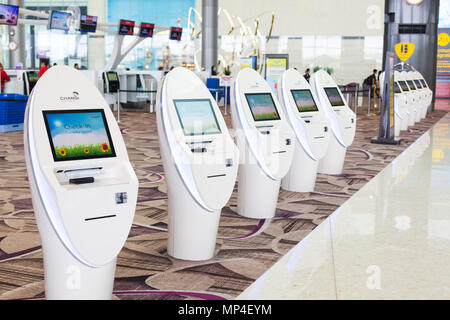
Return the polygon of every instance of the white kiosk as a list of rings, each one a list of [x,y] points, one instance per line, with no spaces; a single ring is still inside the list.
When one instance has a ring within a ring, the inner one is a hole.
[[[239,169],[237,213],[250,218],[272,218],[275,214],[281,180],[287,173],[293,160],[295,136],[276,97],[267,83],[255,70],[247,68],[240,71],[236,77],[231,89],[231,107],[232,121],[237,143],[241,156]]]
[[[278,98],[282,105],[287,118],[295,134],[296,138],[294,143],[295,147],[294,156],[289,172],[282,180],[282,188],[286,190],[298,192],[309,192],[313,191],[317,174],[317,169],[319,161],[325,154],[330,140],[330,124],[318,102],[318,100],[308,82],[299,72],[294,69],[287,69],[280,78],[278,82]]]
[[[397,81],[396,82],[396,77],[398,77],[398,71],[394,71],[394,125],[395,137],[399,137],[402,130],[406,130],[408,126],[408,116],[409,118],[408,104],[407,100],[404,96]],[[383,88],[385,72],[380,73],[380,94],[383,99],[384,97],[384,86]]]
[[[28,101],[24,129],[24,145],[33,205],[42,243],[44,259],[46,299],[111,299],[117,256],[126,241],[133,219],[137,200],[138,180],[129,161],[126,148],[118,126],[113,115],[101,94],[94,85],[83,76],[81,72],[65,66],[56,66],[49,69],[37,83]]]
[[[326,154],[319,163],[318,172],[328,174],[341,174],[343,168],[347,147],[351,145],[354,139],[356,128],[356,115],[348,106],[333,78],[325,70],[319,70],[312,76],[311,81],[312,86],[319,100],[319,104],[322,106],[324,111],[330,122],[331,128],[333,134],[330,140],[329,146]]]
[[[239,152],[228,131],[226,124],[216,103],[206,86],[193,72],[181,67],[177,67],[168,73],[159,86],[156,112],[160,147],[168,189],[168,227],[169,231],[168,254],[176,258],[187,260],[206,260],[212,258],[214,255],[221,210],[232,194],[236,180],[239,160]]]
[[[423,78],[421,74],[417,71],[413,71],[413,81],[416,87],[421,94],[422,96],[422,103],[423,105],[421,110],[420,119],[422,119],[426,118],[429,106],[431,105],[432,99],[432,95],[431,90],[425,86],[424,85],[421,80]]]
[[[426,102],[427,108],[424,112],[423,118],[425,118],[427,114],[428,110],[428,109],[431,105],[433,100],[433,92],[429,87],[426,82],[423,76],[420,72],[417,72],[418,80],[422,86],[422,87],[427,93],[426,97]]]
[[[414,121],[416,122],[420,122],[423,111],[426,107],[425,106],[425,96],[422,91],[417,88],[416,84],[414,81],[415,77],[415,73],[412,71],[407,71],[405,79],[406,81],[410,90],[414,96],[414,98],[416,102],[417,107],[416,108],[416,112]]]
[[[419,106],[418,105],[416,96],[412,91],[408,85],[406,79],[407,81],[407,76],[406,71],[401,71],[398,75],[398,81],[397,81],[403,94],[406,98],[408,102],[409,117],[408,118],[408,126],[414,125],[415,121],[418,111]]]

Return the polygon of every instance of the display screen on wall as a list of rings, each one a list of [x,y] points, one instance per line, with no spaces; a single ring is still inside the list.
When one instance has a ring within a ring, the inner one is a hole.
[[[54,11],[55,10],[51,11],[48,27],[50,29],[54,29],[68,31],[70,27],[71,15],[71,14],[66,12]]]
[[[278,120],[281,118],[280,117],[271,94],[272,93],[249,93],[244,95],[245,96],[252,114],[255,121],[259,121]]]
[[[265,59],[265,78],[267,82],[271,88],[274,93],[276,93],[278,84],[278,80],[284,72],[286,70],[289,68],[288,59],[288,55],[284,54],[266,54]]]
[[[302,89],[300,90],[291,90],[294,100],[297,106],[299,112],[303,112],[318,111],[318,107],[317,106],[310,90],[308,89]]]
[[[118,34],[123,35],[133,35],[134,33],[134,29],[135,23],[134,21],[126,20],[122,20],[124,19],[120,20],[120,21]]]
[[[12,5],[0,4],[0,24],[13,25],[13,26],[17,25],[18,16],[19,12],[19,7],[17,6]]]
[[[326,93],[331,105],[331,106],[336,107],[341,106],[345,106],[345,103],[344,103],[338,90],[336,87],[331,87],[329,88],[324,88],[325,92]]]
[[[170,36],[170,40],[181,40],[182,32],[182,28],[178,27],[171,27]]]
[[[51,147],[54,160],[58,161],[77,160],[98,158],[113,157],[116,155],[103,109],[85,109],[83,110],[73,110],[43,111],[44,118],[48,136]]]
[[[148,23],[141,23],[140,28],[139,36],[142,37],[151,37],[153,36],[154,24]]]
[[[404,92],[408,92],[409,90],[408,86],[405,81],[398,81],[399,84],[402,91]]]
[[[95,32],[97,27],[97,21],[98,17],[97,16],[81,15],[80,18],[80,27],[79,31],[84,32]]]
[[[180,124],[186,136],[200,135],[213,134],[217,134],[221,133],[220,127],[217,120],[213,107],[212,107],[210,99],[175,99],[173,100]]]

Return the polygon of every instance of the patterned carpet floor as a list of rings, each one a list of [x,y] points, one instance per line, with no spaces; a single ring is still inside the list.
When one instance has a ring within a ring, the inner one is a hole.
[[[255,220],[243,218],[235,213],[237,196],[236,189],[227,205],[222,211],[216,248],[216,255],[213,259],[201,262],[183,261],[172,258],[166,253],[167,237],[167,188],[159,152],[155,114],[128,112],[122,112],[120,125],[128,150],[129,156],[140,182],[138,202],[133,225],[127,241],[118,258],[113,299],[232,299],[238,295],[357,191],[405,149],[447,113],[443,111],[436,111],[401,135],[403,143],[397,146],[371,144],[370,139],[377,135],[378,116],[358,115],[356,139],[347,152],[343,175],[318,175],[315,193],[298,193],[281,190],[275,218],[270,220]],[[0,133],[0,299],[39,299],[44,297],[44,282],[43,259],[38,230],[34,217],[24,158],[23,132]],[[231,128],[231,116],[226,116],[227,125]]]

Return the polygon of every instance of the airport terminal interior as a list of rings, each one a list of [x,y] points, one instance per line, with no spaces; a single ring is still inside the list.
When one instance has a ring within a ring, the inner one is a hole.
[[[450,0],[248,0],[0,0],[0,300],[363,300],[450,299],[450,79]]]

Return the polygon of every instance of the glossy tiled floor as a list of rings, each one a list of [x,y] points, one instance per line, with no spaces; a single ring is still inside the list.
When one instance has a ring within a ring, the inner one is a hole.
[[[238,299],[450,299],[450,113],[406,150],[304,239],[240,295]]]

